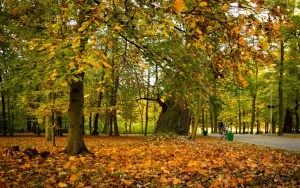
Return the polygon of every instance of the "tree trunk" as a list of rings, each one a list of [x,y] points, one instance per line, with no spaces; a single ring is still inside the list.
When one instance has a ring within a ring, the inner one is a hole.
[[[9,131],[9,135],[12,136],[13,136],[13,132],[14,128],[13,125],[12,120],[11,116],[12,118],[11,107],[10,97],[8,94],[7,99],[7,124]]]
[[[210,111],[210,117],[211,129],[211,133],[215,133],[214,126],[213,115],[211,109]]]
[[[216,134],[218,131],[218,114],[215,112],[213,115],[214,129]]]
[[[5,97],[3,91],[1,93],[2,111],[2,122],[3,134],[4,136],[7,135],[8,129],[7,124],[6,109]],[[0,82],[2,82],[2,77],[0,76],[1,79]]]
[[[129,134],[132,134],[132,122],[130,120],[129,127]]]
[[[155,131],[155,133],[174,133],[180,135],[188,135],[191,121],[191,115],[190,111],[187,107],[187,105],[183,102],[176,102],[172,99],[168,99],[164,104],[163,102],[159,100],[159,103],[162,108],[162,110],[158,119]]]
[[[296,120],[295,129],[296,133],[299,133],[300,126],[299,117],[299,112],[298,114],[299,107],[299,103],[298,96],[295,102],[296,103],[295,108],[295,116]]]
[[[55,119],[55,114],[56,113],[52,112],[52,126],[51,124],[52,130],[51,129],[52,133],[51,137],[52,145],[54,148],[56,145],[55,137],[56,135],[56,127],[57,127]]]
[[[269,126],[269,122],[268,119],[270,119],[266,117],[265,120],[265,133],[267,134],[269,131],[269,127],[268,124]]]
[[[92,113],[90,113],[89,120],[89,132],[91,136],[92,134]]]
[[[104,134],[108,134],[109,132],[109,112],[107,109],[105,115],[104,125],[103,129],[101,133]]]
[[[56,134],[57,136],[61,137],[63,136],[62,129],[62,113],[58,111],[55,111],[55,116],[54,123],[56,126],[56,131],[57,129]]]
[[[145,119],[145,125],[144,136],[147,136],[148,125],[149,121],[149,100],[146,100]],[[146,98],[149,98],[150,88],[150,69],[148,69],[147,82],[147,91]]]
[[[118,128],[117,117],[117,112],[115,108],[113,111],[113,120],[114,132],[114,136],[120,136]]]
[[[196,139],[196,135],[199,122],[200,115],[201,115],[203,100],[203,94],[204,93],[200,92],[198,100],[196,114],[194,123],[192,131],[192,135],[191,136],[192,140],[195,140]]]
[[[98,128],[99,116],[101,115],[98,113],[96,113],[94,117],[94,126],[93,126],[94,128],[92,134],[93,135],[99,135]],[[100,89],[98,97],[97,106],[97,108],[100,108],[101,106],[102,101],[103,97],[103,93],[102,89]],[[104,78],[104,74],[105,74],[104,72],[101,78],[101,82],[103,82]]]
[[[293,125],[292,127],[293,123],[293,118],[292,113],[289,107],[287,109],[286,107],[286,112],[283,128],[283,133],[291,133],[292,131]]]
[[[82,120],[83,116],[84,96],[84,84],[83,80],[84,78],[84,74],[82,73],[78,75],[79,80],[77,81],[73,80],[73,81],[70,85],[70,93],[69,114],[69,135],[68,144],[65,150],[66,153],[71,155],[75,155],[81,153],[88,153],[88,151],[85,145],[83,138],[82,130],[83,128]]]
[[[52,123],[53,125],[52,121],[52,117],[49,115],[47,115],[45,119],[45,140],[47,141],[51,141],[52,137]]]
[[[253,132],[254,128],[255,119],[256,109],[256,94],[253,94],[252,97],[252,106],[251,121],[250,130],[250,134],[253,134],[254,130]]]
[[[27,132],[31,132],[32,130],[32,123],[31,118],[28,114],[27,118],[26,129]]]
[[[240,105],[239,105],[238,106],[238,133],[241,134],[242,120],[242,115],[240,107]],[[239,102],[238,100],[238,105],[239,103]]]
[[[283,71],[284,51],[284,44],[282,40],[280,45],[281,49],[279,67],[279,75],[278,90],[279,104],[278,108],[279,107],[278,111],[279,115],[278,124],[278,135],[282,135],[283,133],[283,90],[282,86],[283,82]]]
[[[203,107],[202,109],[202,130],[205,131],[206,129],[206,127],[205,122],[206,124],[205,119],[205,111]]]

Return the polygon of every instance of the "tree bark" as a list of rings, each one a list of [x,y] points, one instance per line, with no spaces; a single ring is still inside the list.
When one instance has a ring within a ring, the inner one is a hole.
[[[51,141],[52,137],[52,123],[53,125],[52,121],[52,117],[49,115],[47,115],[45,119],[45,140],[47,141]]]
[[[281,41],[280,46],[281,53],[280,54],[279,70],[279,74],[278,91],[279,102],[278,111],[279,115],[278,124],[278,135],[283,135],[283,90],[282,86],[283,82],[283,69],[284,53],[284,43],[285,42]]]
[[[7,135],[8,130],[7,123],[6,110],[6,106],[4,93],[2,90],[1,94],[2,110],[2,124],[3,132],[3,136]],[[0,82],[2,82],[2,76],[0,76]]]
[[[69,131],[68,129],[69,135],[68,144],[66,148],[65,147],[65,152],[70,155],[75,155],[81,153],[87,153],[89,152],[86,147],[83,138],[82,130],[83,128],[82,120],[83,116],[84,96],[84,84],[83,80],[84,78],[84,74],[82,73],[78,75],[78,81],[73,81],[70,85],[70,94],[69,115]]]
[[[298,96],[295,102],[296,103],[295,108],[295,119],[296,117],[295,131],[297,133],[299,133],[300,124],[299,119],[299,112],[298,114],[299,107],[299,103]]]
[[[256,107],[256,94],[253,94],[252,97],[252,106],[251,121],[250,130],[250,134],[253,134],[254,130],[253,132],[254,128],[255,119]]]
[[[32,130],[32,123],[31,118],[28,114],[27,118],[26,129],[27,132],[31,132]]]
[[[99,135],[98,128],[99,116],[101,115],[98,113],[96,113],[94,117],[94,126],[93,126],[94,128],[92,134],[93,135]],[[103,96],[103,92],[102,89],[100,89],[98,97],[97,106],[97,108],[100,108],[102,103]],[[104,78],[104,74],[105,74],[104,72],[101,78],[101,82],[103,82]]]
[[[196,139],[196,135],[199,122],[200,115],[201,115],[203,100],[203,94],[202,91],[199,95],[197,106],[196,114],[194,123],[192,131],[192,135],[191,136],[192,140],[195,140]]]
[[[165,102],[165,103],[159,100],[159,103],[162,108],[162,110],[158,119],[155,131],[155,133],[174,133],[180,135],[188,135],[191,121],[191,113],[187,106],[184,102],[177,102],[176,103],[174,99],[170,99]]]
[[[291,133],[292,131],[293,125],[292,127],[293,123],[293,118],[292,113],[289,107],[286,108],[286,112],[283,128],[283,133]]]
[[[56,131],[57,129],[56,134],[57,136],[61,137],[63,136],[62,129],[62,113],[59,111],[55,111],[55,114],[54,123],[56,126]]]

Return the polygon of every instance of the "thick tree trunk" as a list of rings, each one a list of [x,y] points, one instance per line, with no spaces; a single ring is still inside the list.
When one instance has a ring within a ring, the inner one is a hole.
[[[73,81],[70,85],[70,94],[69,115],[69,135],[68,144],[65,150],[66,153],[71,155],[75,155],[81,153],[88,153],[88,151],[85,145],[83,138],[82,130],[83,128],[82,120],[83,116],[84,96],[84,85],[83,78],[84,80],[84,75],[83,73],[79,75],[78,76],[79,80],[77,81]]]
[[[174,100],[170,99],[165,103],[161,101],[159,101],[160,105],[162,108],[162,110],[156,125],[155,133],[174,133],[180,135],[188,135],[191,121],[191,115],[190,111],[187,107],[187,105],[183,102],[174,102]]]

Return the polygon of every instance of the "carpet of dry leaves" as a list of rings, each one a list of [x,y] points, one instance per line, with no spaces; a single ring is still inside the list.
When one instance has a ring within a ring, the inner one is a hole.
[[[16,137],[0,137],[0,182],[4,182],[1,186],[16,187],[263,187],[296,187],[300,185],[300,154],[258,146],[249,145],[236,142],[232,142],[209,137],[199,137],[194,143],[185,137],[165,136],[152,136],[148,137],[138,136],[122,136],[118,137],[98,136],[85,136],[85,143],[93,155],[68,156],[62,152],[67,142],[67,137],[57,138],[57,147],[51,147],[51,143],[45,141],[43,137],[30,137],[18,136]],[[40,153],[49,151],[51,155],[45,156],[40,155],[30,156],[24,154],[25,148],[34,148]],[[12,146],[19,146],[21,151],[11,151]]]

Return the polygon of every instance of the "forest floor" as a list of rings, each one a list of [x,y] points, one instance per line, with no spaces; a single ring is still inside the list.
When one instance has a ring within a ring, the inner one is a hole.
[[[52,147],[50,142],[46,142],[44,137],[17,136],[15,137],[0,137],[0,183],[0,187],[35,187],[152,187],[295,187],[300,186],[300,153],[238,142],[232,142],[209,136],[196,138],[196,141],[191,141],[185,137],[165,136],[122,136],[118,137],[98,136],[85,136],[85,143],[93,155],[87,155],[69,156],[62,152],[67,143],[67,137],[56,138],[57,147]]]

